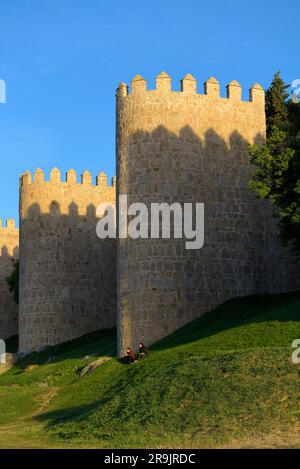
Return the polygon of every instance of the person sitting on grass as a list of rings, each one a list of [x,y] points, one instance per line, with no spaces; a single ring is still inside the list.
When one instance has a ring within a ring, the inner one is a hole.
[[[141,342],[140,341],[139,348],[139,359],[144,359],[146,356],[146,349],[145,345]]]
[[[135,353],[134,353],[130,347],[128,347],[126,351],[126,354],[124,358],[124,362],[129,364],[135,362],[137,358]]]

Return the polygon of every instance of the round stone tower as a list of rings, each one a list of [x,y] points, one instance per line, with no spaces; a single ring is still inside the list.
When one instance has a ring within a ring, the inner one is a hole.
[[[35,173],[33,182],[29,171],[20,178],[20,308],[19,312],[20,352],[27,353],[41,348],[70,340],[95,330],[114,327],[116,323],[116,286],[115,239],[100,240],[96,234],[96,226],[99,219],[96,212],[99,204],[108,203],[115,206],[116,186],[108,186],[106,174],[102,173],[98,174],[96,186],[92,184],[92,175],[86,170],[81,177],[81,182],[77,183],[75,170],[68,171],[66,181],[62,182],[59,169],[51,170],[50,181],[45,181],[43,173],[39,168]]]
[[[6,279],[11,275],[14,263],[19,258],[19,231],[15,226],[15,222],[12,218],[6,221],[6,226],[2,226],[2,222],[0,219],[0,339],[5,339],[18,334],[18,305],[14,300],[13,295],[10,291]]]
[[[181,207],[188,203],[194,204],[193,219],[195,223],[195,203],[204,204],[204,246],[200,249],[186,248],[187,237],[166,239],[150,237],[150,228],[147,237],[136,239],[125,237],[118,241],[118,307],[119,355],[123,354],[126,347],[131,346],[136,349],[140,340],[148,345],[164,336],[230,298],[266,291],[266,278],[264,267],[265,229],[263,203],[256,200],[248,187],[251,171],[247,149],[249,143],[261,143],[265,136],[264,90],[257,84],[250,89],[250,101],[241,101],[242,90],[238,82],[234,81],[227,86],[227,98],[220,97],[219,82],[211,77],[204,85],[204,94],[197,93],[195,78],[189,74],[181,80],[181,91],[171,91],[171,78],[164,71],[156,79],[156,89],[148,91],[146,81],[139,75],[132,80],[130,94],[126,85],[122,82],[117,91],[117,195],[128,195],[128,206],[135,202],[146,204],[150,215],[152,203],[179,203]],[[171,216],[171,228],[175,224]]]

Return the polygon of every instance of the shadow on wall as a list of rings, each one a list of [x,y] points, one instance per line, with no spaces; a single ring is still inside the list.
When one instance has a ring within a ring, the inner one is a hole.
[[[20,350],[24,351],[68,341],[93,331],[114,327],[116,322],[116,286],[115,239],[102,240],[97,237],[96,226],[99,219],[96,215],[96,207],[92,204],[88,205],[85,215],[80,215],[77,204],[71,203],[67,214],[62,214],[59,203],[53,199],[49,206],[49,213],[41,213],[39,204],[34,204],[29,207],[21,225],[20,243],[21,247],[20,272]]]
[[[19,258],[19,248],[17,247],[16,246],[13,250],[12,256],[10,253],[9,255],[9,250],[7,246],[5,245],[4,244],[1,248],[1,259],[3,260],[3,264],[5,263],[10,264],[14,262],[15,260]],[[8,262],[9,261],[11,262]]]
[[[208,181],[214,191],[223,180],[221,176],[235,176],[230,172],[240,161],[249,164],[248,148],[249,142],[242,137],[238,131],[231,132],[227,143],[213,128],[207,129],[202,140],[188,125],[181,128],[179,134],[170,131],[165,127],[161,125],[151,132],[139,130],[130,135],[127,143],[129,148],[134,151],[130,154],[143,159],[136,169],[142,179],[144,177],[154,195],[158,184],[157,178],[161,177],[167,183],[165,170],[199,171],[204,172],[203,177],[209,173],[213,179]],[[131,162],[127,161],[130,171],[125,171],[120,180],[122,186],[129,182],[129,175],[133,169],[132,165],[133,157]],[[252,143],[261,144],[265,141],[265,137],[259,132]],[[150,185],[148,178],[153,178],[153,182],[157,183],[154,187]],[[147,163],[147,159],[150,155],[154,160]],[[218,168],[214,168],[214,163],[218,163]],[[182,182],[178,173],[178,183]],[[133,190],[137,189],[132,185]],[[199,177],[197,173],[194,177]]]

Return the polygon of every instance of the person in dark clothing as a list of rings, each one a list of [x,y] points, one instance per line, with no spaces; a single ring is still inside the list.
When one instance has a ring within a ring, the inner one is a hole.
[[[146,349],[145,345],[141,342],[140,341],[139,348],[139,359],[144,359],[146,356]]]
[[[135,353],[134,353],[130,347],[128,347],[126,351],[126,354],[124,358],[124,362],[129,364],[135,362],[137,358]]]

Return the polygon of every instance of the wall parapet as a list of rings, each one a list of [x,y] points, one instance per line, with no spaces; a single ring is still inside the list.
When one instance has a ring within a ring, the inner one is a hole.
[[[82,185],[86,185],[96,187],[109,188],[113,188],[115,185],[115,175],[112,179],[111,185],[108,184],[108,177],[104,172],[100,172],[95,179],[95,184],[93,184],[93,178],[91,173],[86,170],[81,174],[81,178],[80,183],[77,179],[77,174],[75,170],[71,168],[66,174],[64,182],[61,177],[61,171],[56,167],[51,170],[50,175],[49,181],[45,180],[45,175],[41,168],[38,168],[33,175],[27,170],[20,177],[20,188],[34,184],[37,185],[49,184]]]
[[[104,172],[100,172],[95,179],[95,183],[93,183],[93,178],[90,172],[86,170],[82,173],[80,182],[74,169],[70,169],[66,174],[65,180],[62,182],[61,172],[57,167],[51,170],[48,182],[42,170],[39,168],[32,174],[27,170],[20,178],[20,217],[21,221],[29,217],[38,217],[38,213],[43,214],[49,213],[54,215],[54,213],[74,216],[77,215],[90,217],[95,215],[97,206],[102,203],[111,203],[115,206],[116,194],[116,177],[112,178],[112,185],[108,185],[108,180],[107,176]]]
[[[227,93],[227,98],[220,97],[220,82],[213,77],[204,82],[204,93],[197,93],[197,81],[191,74],[187,74],[181,81],[181,91],[175,91],[171,89],[172,82],[171,77],[165,72],[161,72],[156,78],[156,88],[151,90],[147,88],[147,81],[140,75],[136,75],[131,82],[131,91],[125,83],[121,82],[117,90],[117,98],[125,98],[128,96],[140,96],[146,93],[159,94],[159,95],[171,93],[179,95],[196,95],[202,97],[214,99],[238,101],[249,104],[252,103],[260,106],[264,109],[265,94],[264,90],[259,84],[255,83],[249,90],[249,101],[242,100],[242,86],[235,80],[231,81],[226,87]]]
[[[19,229],[15,227],[15,220],[13,219],[6,219],[6,222],[4,227],[2,224],[2,219],[0,219],[0,234],[9,233],[17,234],[19,233]]]

